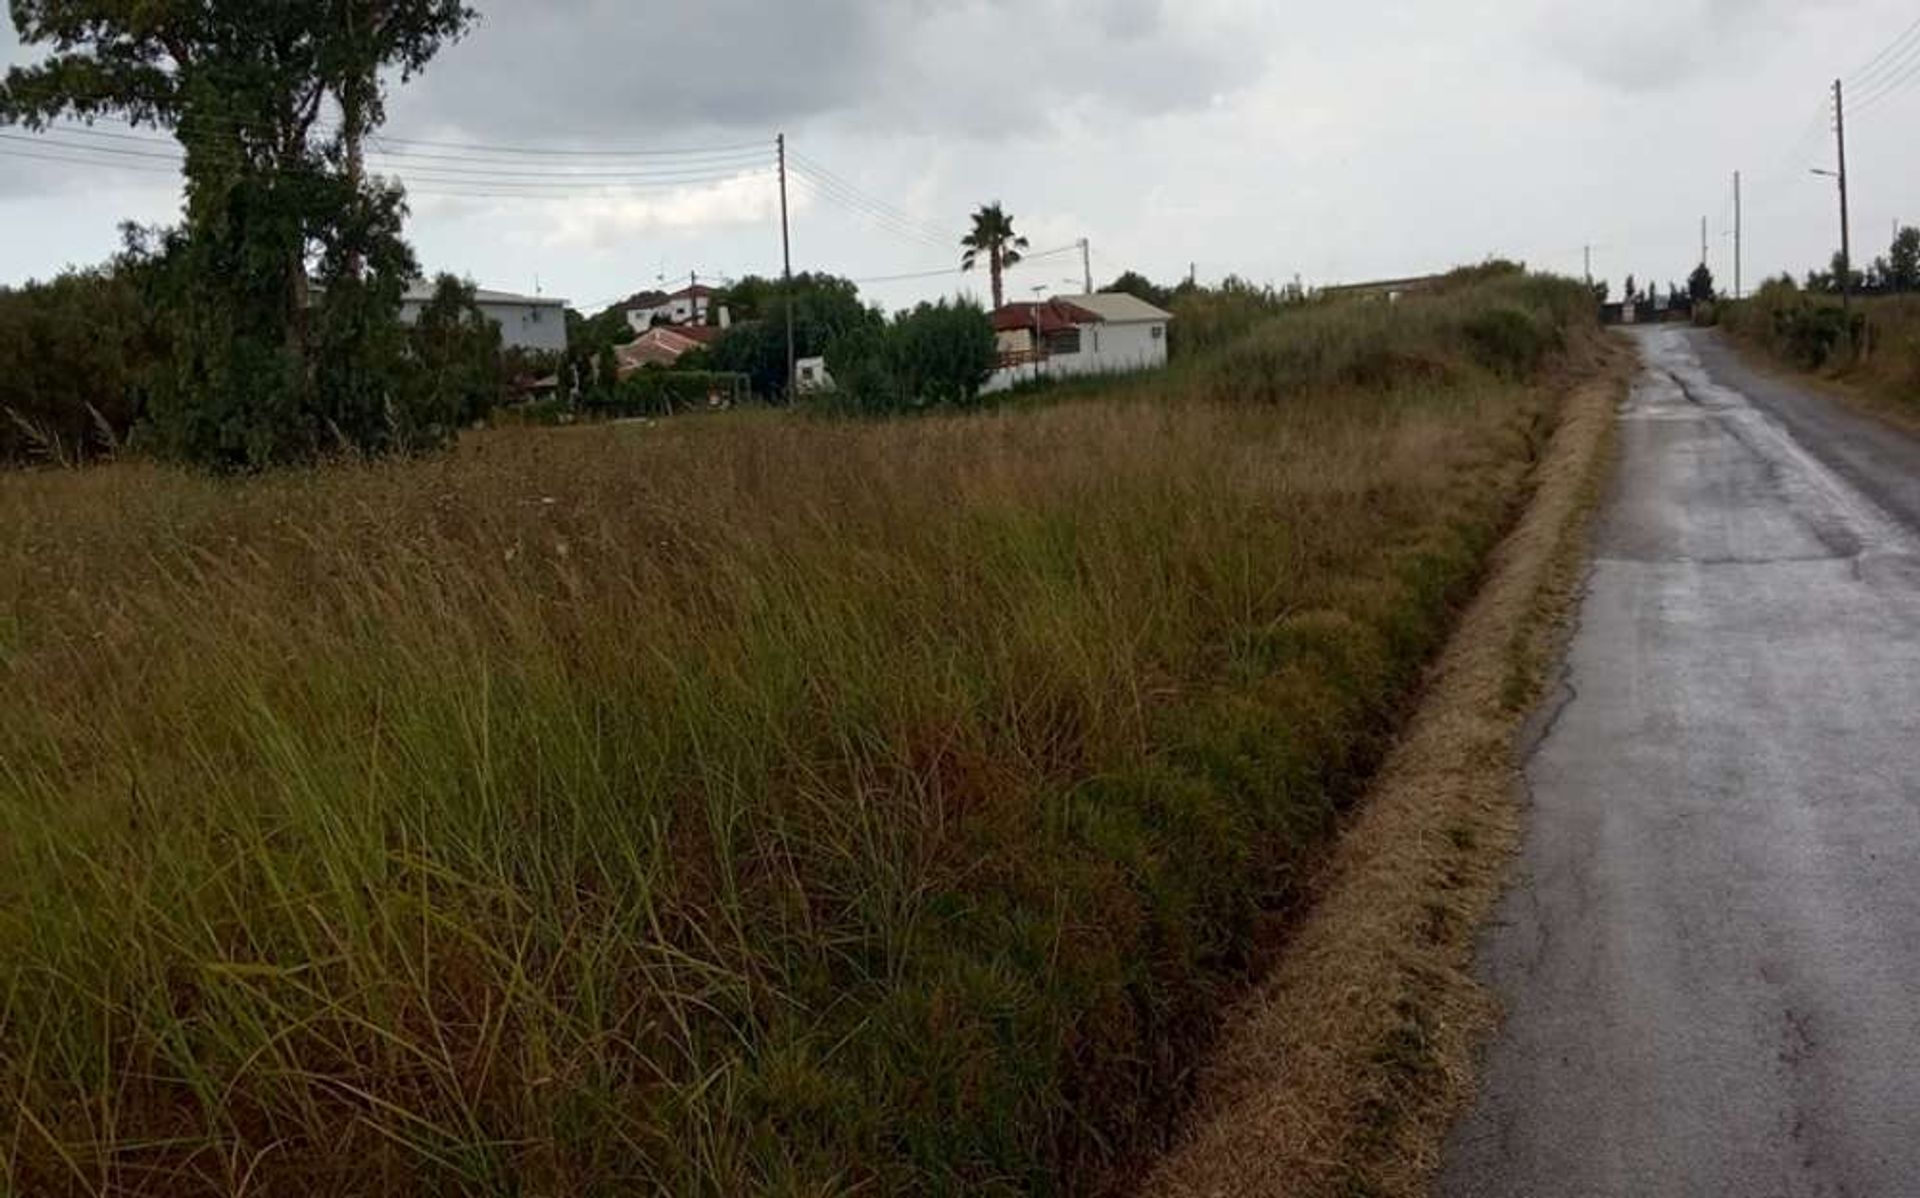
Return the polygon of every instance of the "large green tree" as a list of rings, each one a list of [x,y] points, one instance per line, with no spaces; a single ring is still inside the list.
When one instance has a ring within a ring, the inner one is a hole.
[[[754,393],[767,397],[784,397],[788,382],[785,330],[787,307],[792,306],[797,357],[831,356],[835,347],[845,339],[858,336],[884,322],[880,314],[863,305],[853,282],[829,274],[804,272],[794,277],[790,291],[778,284],[748,289],[760,296],[752,319],[738,322],[712,346],[703,365],[722,371],[749,375]]]
[[[463,0],[12,0],[12,17],[23,43],[52,51],[41,63],[11,69],[0,89],[0,122],[39,128],[59,120],[113,117],[171,132],[184,148],[185,207],[180,227],[132,240],[169,333],[170,354],[154,386],[151,415],[159,449],[220,468],[256,466],[307,458],[342,442],[367,452],[398,447],[403,420],[392,417],[405,341],[395,327],[405,287],[418,268],[400,233],[405,204],[398,188],[367,177],[360,164],[360,140],[384,120],[385,77],[410,78],[475,19]],[[342,119],[323,122],[330,104]]]
[[[1886,281],[1895,290],[1903,293],[1920,289],[1920,228],[1908,226],[1899,230],[1890,248]]]
[[[996,310],[1004,305],[1004,274],[1007,269],[1019,263],[1029,246],[1028,240],[1016,233],[1012,216],[1005,212],[999,201],[982,207],[973,214],[971,231],[960,241],[963,249],[962,270],[971,272],[983,257],[988,265],[993,306]]]

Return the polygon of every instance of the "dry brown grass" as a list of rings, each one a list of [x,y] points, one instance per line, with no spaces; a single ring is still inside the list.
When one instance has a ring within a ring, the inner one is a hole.
[[[1142,1187],[1147,1198],[1414,1197],[1427,1192],[1447,1129],[1471,1093],[1473,1053],[1496,1020],[1494,1002],[1471,976],[1474,937],[1494,906],[1518,833],[1520,808],[1516,793],[1520,726],[1540,683],[1581,562],[1586,523],[1608,459],[1614,405],[1623,390],[1628,352],[1616,346],[1606,354],[1604,378],[1578,385],[1540,469],[1538,494],[1523,522],[1496,554],[1489,582],[1465,616],[1408,730],[1328,865],[1324,893],[1285,948],[1273,973],[1236,1012],[1201,1077],[1197,1112],[1186,1139]]]
[[[1478,352],[1468,334],[1482,314],[1581,296],[1577,285],[1518,279],[1485,295],[1288,317],[1210,365],[1043,409],[857,425],[754,412],[643,427],[503,434],[437,459],[222,482],[130,463],[95,472],[0,478],[0,1193],[93,1195],[362,1194],[1017,1194],[1088,1191],[1164,1132],[1187,1061],[1213,1029],[1263,913],[1297,905],[1305,873],[1390,742],[1407,700],[1521,505],[1559,399],[1520,371],[1530,347],[1591,336],[1589,324],[1501,317]]]

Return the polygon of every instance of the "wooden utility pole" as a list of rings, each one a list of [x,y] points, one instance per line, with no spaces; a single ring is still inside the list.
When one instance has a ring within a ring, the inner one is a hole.
[[[1593,284],[1591,245],[1583,246],[1584,258],[1584,270],[1586,283],[1591,290]]]
[[[1853,272],[1850,237],[1850,218],[1845,131],[1845,116],[1843,82],[1837,79],[1834,84],[1837,147],[1838,151],[1838,183],[1841,211],[1842,257],[1840,286],[1844,309],[1850,309]]]
[[[1734,171],[1734,299],[1742,299],[1743,243],[1742,178],[1740,171]]]
[[[1089,239],[1082,238],[1079,243],[1083,258],[1083,269],[1085,288],[1085,294],[1090,295],[1094,294],[1093,278],[1091,264]]]
[[[783,251],[783,288],[785,292],[785,327],[787,370],[787,392],[790,403],[795,397],[797,376],[792,285],[793,281],[791,251],[786,144],[784,133],[780,133],[776,140],[778,160]]]

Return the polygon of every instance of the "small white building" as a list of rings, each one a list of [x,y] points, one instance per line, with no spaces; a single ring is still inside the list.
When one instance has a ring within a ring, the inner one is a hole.
[[[795,364],[795,390],[801,394],[814,394],[834,391],[837,385],[827,368],[826,359],[822,356],[797,358]]]
[[[1045,302],[1009,304],[991,314],[1001,354],[1000,367],[982,390],[989,394],[1040,378],[1125,373],[1164,368],[1168,361],[1168,333],[1174,315],[1123,292],[1059,297]]]

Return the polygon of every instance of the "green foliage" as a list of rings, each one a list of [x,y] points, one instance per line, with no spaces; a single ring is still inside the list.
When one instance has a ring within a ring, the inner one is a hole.
[[[1843,351],[1865,342],[1868,329],[1865,313],[1848,314],[1836,303],[1798,287],[1789,277],[1767,281],[1751,298],[1722,313],[1722,323],[1804,369],[1819,370],[1837,363]]]
[[[630,344],[637,337],[624,312],[617,306],[589,318],[570,308],[566,314],[568,333],[569,352],[584,356],[590,360],[606,347]]]
[[[646,368],[635,372],[619,382],[607,396],[595,398],[586,408],[594,414],[619,418],[672,415],[678,412],[707,408],[716,400],[730,403],[738,397],[743,380],[736,374],[695,370]]]
[[[485,419],[502,399],[507,380],[499,327],[478,308],[474,287],[445,274],[437,280],[432,299],[424,305],[407,337],[410,352],[405,387],[407,402],[401,407],[411,418],[425,422],[425,439],[436,442],[445,438],[434,430],[458,428]]]
[[[587,402],[609,402],[617,390],[620,381],[618,357],[613,346],[609,344],[603,344],[599,348],[593,361],[591,372],[591,386],[586,389],[585,398]]]
[[[1708,303],[1716,299],[1715,281],[1712,272],[1705,263],[1700,263],[1689,276],[1687,288],[1689,298],[1695,303]]]
[[[1230,275],[1215,287],[1183,287],[1172,297],[1171,310],[1176,318],[1171,325],[1169,351],[1175,357],[1205,354],[1235,342],[1272,317],[1301,300],[1297,293],[1283,292]]]
[[[1470,355],[1476,363],[1499,374],[1518,379],[1529,378],[1537,372],[1550,354],[1558,350],[1563,344],[1557,329],[1534,311],[1515,305],[1501,304],[1473,314],[1460,326]]]
[[[1159,286],[1140,273],[1130,270],[1123,273],[1101,291],[1109,293],[1127,294],[1160,308],[1168,310],[1176,298],[1174,289]]]
[[[1920,289],[1920,228],[1908,226],[1900,229],[1890,248],[1886,281],[1889,286],[1896,291],[1904,293]]]
[[[10,70],[0,94],[0,122],[40,127],[64,117],[113,115],[174,132],[184,149],[187,201],[182,226],[135,247],[149,301],[165,312],[169,343],[154,383],[151,408],[154,448],[172,457],[223,470],[307,460],[341,446],[372,453],[414,447],[434,424],[428,415],[405,411],[397,379],[405,347],[395,319],[415,262],[399,236],[404,208],[398,191],[361,178],[351,163],[349,132],[369,132],[384,116],[383,70],[406,80],[471,23],[474,13],[458,0],[302,0],[284,4],[190,3],[185,0],[16,0],[11,10],[23,44],[51,46],[49,58]],[[345,116],[327,133],[319,118],[331,103]],[[320,289],[311,288],[308,271],[317,262]]]
[[[964,407],[974,403],[998,361],[996,337],[989,316],[974,302],[944,300],[899,314],[891,324],[839,340],[827,356],[838,385],[830,400],[835,409],[866,414],[892,413],[936,407]]]
[[[64,274],[53,281],[0,290],[0,463],[30,461],[76,464],[124,445],[145,403],[160,350],[150,317],[135,282],[122,270],[105,268]]]
[[[754,394],[768,400],[785,400],[788,382],[786,319],[789,297],[776,293],[763,301],[761,318],[738,323],[708,348],[704,364],[716,371],[746,375]],[[794,278],[790,300],[794,317],[795,357],[823,356],[844,338],[855,337],[884,323],[881,315],[861,303],[855,283],[827,274],[802,273]]]

